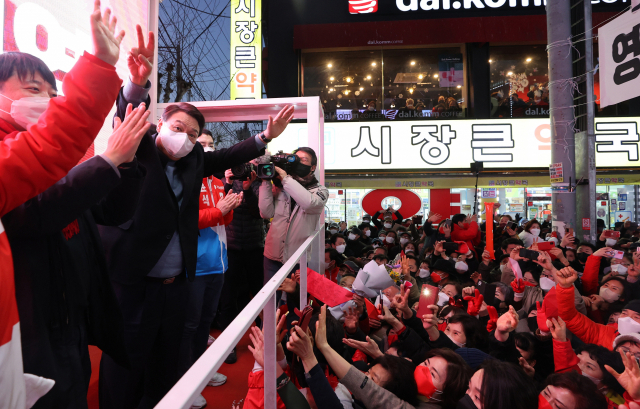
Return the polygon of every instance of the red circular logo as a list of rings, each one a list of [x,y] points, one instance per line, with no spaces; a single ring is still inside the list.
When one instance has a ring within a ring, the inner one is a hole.
[[[403,217],[408,218],[418,213],[422,207],[422,200],[417,194],[409,190],[387,189],[377,189],[371,191],[366,194],[362,201],[362,207],[365,212],[370,215],[373,215],[382,209],[382,201],[386,198],[391,196],[400,199],[401,203],[401,207],[397,210],[401,213]],[[381,214],[380,219],[384,218]],[[393,216],[394,220],[396,217],[394,214]]]

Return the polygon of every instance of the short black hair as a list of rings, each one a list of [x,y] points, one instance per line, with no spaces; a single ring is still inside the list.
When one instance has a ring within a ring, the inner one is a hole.
[[[552,374],[546,379],[545,388],[549,385],[565,389],[571,392],[575,400],[575,407],[583,409],[605,409],[608,407],[606,397],[596,387],[592,381],[574,371],[570,372]]]
[[[371,367],[377,365],[381,365],[389,374],[388,380],[381,386],[385,389],[391,392],[400,399],[407,402],[412,405],[417,405],[418,388],[414,377],[415,365],[405,359],[390,355],[384,355],[377,358],[371,363]]]
[[[510,245],[513,244],[521,246],[524,246],[524,243],[519,239],[513,238],[509,238],[504,240],[503,240],[501,244],[501,248],[504,250],[505,249]]]
[[[301,147],[293,151],[293,154],[295,154],[299,151],[304,152],[310,155],[311,157],[311,166],[313,166],[317,165],[317,157],[315,152],[312,148],[308,147]]]
[[[346,242],[345,236],[341,234],[337,233],[335,234],[334,234],[330,237],[330,241],[332,245],[335,245],[338,238],[341,238],[345,240]]]
[[[213,135],[211,131],[205,128],[203,129],[201,134],[204,134],[210,136],[213,140]]]
[[[198,132],[198,136],[202,134],[205,124],[205,119],[203,115],[196,107],[191,104],[183,102],[179,102],[170,105],[166,107],[162,115],[162,120],[166,122],[174,114],[178,112],[182,112],[190,116],[196,120],[198,124],[199,128]]]
[[[580,242],[576,247],[576,251],[579,247],[584,246],[589,247],[594,253],[597,251],[596,246],[588,242]]]
[[[335,261],[336,261],[336,266],[340,267],[343,263],[344,259],[340,253],[336,250],[332,248],[329,248],[325,249],[325,254],[329,252],[330,260]]]
[[[40,74],[46,82],[50,84],[53,89],[57,91],[56,80],[54,74],[42,60],[34,56],[27,53],[17,52],[7,52],[0,55],[0,89],[4,83],[12,77],[15,73],[22,82],[33,78],[36,72]]]
[[[485,408],[535,409],[538,409],[538,392],[532,381],[519,366],[494,359],[489,359],[484,361],[480,368],[484,370],[480,397]]]

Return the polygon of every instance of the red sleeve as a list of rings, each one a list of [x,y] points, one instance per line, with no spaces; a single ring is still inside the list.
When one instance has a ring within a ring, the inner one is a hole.
[[[569,372],[573,370],[579,371],[578,364],[579,361],[577,356],[573,350],[570,341],[563,342],[553,339],[553,352],[554,360],[555,372],[559,373],[562,372]]]
[[[62,86],[64,97],[52,98],[46,110],[37,124],[28,126],[27,131],[20,132],[8,130],[6,121],[2,126],[0,148],[0,187],[0,217],[20,204],[42,192],[66,175],[71,168],[76,165],[86,152],[97,135],[114,104],[122,82],[113,67],[86,52],[65,76]]]
[[[225,221],[225,217],[219,209],[214,207],[207,208],[201,209],[200,208],[199,213],[198,228],[201,229],[221,225],[226,225]]]
[[[264,409],[265,406],[264,401],[264,371],[252,372],[249,373],[248,380],[248,385],[249,389],[244,401],[243,409]],[[277,396],[277,409],[287,409],[281,400],[279,396]]]
[[[474,221],[469,224],[467,229],[463,229],[457,228],[455,230],[455,240],[460,241],[471,241],[475,239],[479,231],[477,222]]]
[[[567,329],[569,330],[581,340],[586,343],[590,343],[600,345],[612,350],[616,329],[613,327],[595,323],[585,316],[579,313],[575,307],[574,294],[574,287],[566,288],[556,285],[559,316],[566,322]]]
[[[233,218],[233,210],[232,210],[224,216],[224,224],[225,226],[230,224],[232,222]]]
[[[588,296],[597,293],[598,287],[598,279],[599,271],[600,267],[601,257],[592,255],[589,256],[585,265],[584,272],[582,278],[583,287],[584,295]]]

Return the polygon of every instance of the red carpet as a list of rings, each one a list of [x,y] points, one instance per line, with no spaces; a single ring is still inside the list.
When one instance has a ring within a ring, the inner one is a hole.
[[[219,371],[228,377],[226,384],[216,387],[206,387],[202,393],[208,403],[207,408],[231,409],[233,401],[239,401],[245,397],[248,389],[247,384],[248,375],[254,364],[253,356],[247,347],[250,343],[249,336],[246,334],[241,340],[237,348],[238,361],[232,365],[223,364]],[[90,347],[90,353],[92,365],[92,373],[88,395],[88,403],[89,409],[99,409],[98,392],[98,386],[99,364],[101,352],[97,347]],[[213,329],[211,333],[214,337],[221,332]],[[214,342],[211,347],[216,347]]]

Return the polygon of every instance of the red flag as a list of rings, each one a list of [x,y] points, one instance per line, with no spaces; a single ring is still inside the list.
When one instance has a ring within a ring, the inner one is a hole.
[[[350,300],[353,298],[353,293],[330,280],[309,268],[308,267],[307,282],[307,292],[320,301],[324,303],[329,307],[334,307]]]
[[[494,210],[493,208],[495,203],[491,202],[487,202],[489,203],[485,203],[486,223],[486,249],[489,253],[492,260],[495,260],[494,252],[493,233],[493,214]]]

